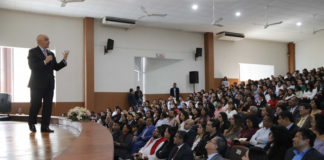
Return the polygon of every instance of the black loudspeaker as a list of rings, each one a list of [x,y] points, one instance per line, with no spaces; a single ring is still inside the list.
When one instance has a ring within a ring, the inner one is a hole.
[[[198,57],[202,56],[202,48],[196,48],[196,52],[195,56]]]
[[[197,57],[203,56],[202,55],[202,48],[196,48],[195,59],[196,61]]]
[[[189,74],[189,79],[190,83],[196,84],[194,83],[199,83],[199,78],[198,71],[190,71]]]
[[[0,113],[6,113],[11,112],[11,96],[9,94],[1,93],[0,94]]]
[[[110,39],[108,39],[107,42],[107,46],[104,47],[104,53],[108,53],[109,50],[113,50],[114,42],[114,40]]]
[[[107,49],[109,50],[113,50],[114,42],[114,40],[110,39],[108,39],[107,44]]]

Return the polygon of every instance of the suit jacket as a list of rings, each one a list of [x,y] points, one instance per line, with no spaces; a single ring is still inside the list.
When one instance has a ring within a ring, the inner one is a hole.
[[[33,88],[37,88],[42,89],[50,87],[52,89],[54,89],[54,83],[55,85],[53,70],[59,71],[61,69],[67,65],[63,59],[60,63],[57,63],[55,56],[51,51],[47,50],[47,54],[52,56],[53,60],[47,64],[44,63],[45,58],[46,58],[42,51],[39,47],[36,47],[29,50],[28,60],[29,68],[31,69],[31,73],[30,80],[28,86],[28,87]]]
[[[302,159],[303,160],[323,160],[324,158],[324,156],[319,152],[315,149],[313,148],[311,148],[304,156]],[[293,151],[294,149],[295,148],[291,148],[288,150],[287,151],[285,155],[285,160],[292,160],[295,155]]]
[[[311,116],[309,115],[306,119],[302,126],[299,128],[307,128],[307,129],[311,127]]]
[[[169,155],[168,160],[194,160],[193,154],[189,145],[185,143],[184,143],[182,147],[177,151],[178,146],[175,146],[172,150]]]
[[[217,154],[210,159],[211,160],[224,160],[224,158],[219,154]]]
[[[197,135],[196,128],[196,126],[195,126],[187,132],[187,137],[185,143],[187,143],[191,148],[192,146],[194,141]]]
[[[120,136],[115,140],[113,141],[115,141],[121,144],[119,145],[121,146],[114,146],[114,152],[115,156],[116,156],[126,159],[131,157],[130,153],[132,141],[132,136],[131,134],[125,135],[121,133],[117,136]]]
[[[155,131],[155,126],[151,125],[151,126],[146,127],[137,138],[136,140],[138,141],[141,140],[141,137],[144,137],[145,141],[144,142],[148,141],[153,135],[154,129]]]
[[[137,102],[135,98],[135,95],[131,93],[130,94],[129,92],[128,97],[129,106],[133,106],[132,107],[137,105]]]
[[[174,88],[173,86],[170,90],[170,95],[177,98],[178,100],[180,92],[178,87],[176,87],[176,95],[174,95]]]
[[[299,129],[299,127],[294,123],[288,131],[292,138],[293,138]]]

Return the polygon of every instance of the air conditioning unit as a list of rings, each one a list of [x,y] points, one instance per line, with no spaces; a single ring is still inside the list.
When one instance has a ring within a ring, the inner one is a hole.
[[[233,41],[237,41],[241,40],[245,38],[244,34],[238,33],[236,33],[223,31],[218,33],[217,32],[216,37],[217,39],[222,40]]]
[[[124,28],[129,28],[133,27],[136,23],[136,21],[131,19],[120,18],[114,17],[104,17],[102,20],[102,24],[112,26]]]

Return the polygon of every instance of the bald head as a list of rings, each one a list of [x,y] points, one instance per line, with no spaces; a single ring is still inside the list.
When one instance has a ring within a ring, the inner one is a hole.
[[[36,41],[37,40],[38,47],[39,46],[45,49],[49,47],[49,42],[50,44],[48,36],[44,34],[39,34],[37,37]]]

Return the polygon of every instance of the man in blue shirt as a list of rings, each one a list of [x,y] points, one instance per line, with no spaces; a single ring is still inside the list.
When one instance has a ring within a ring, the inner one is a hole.
[[[298,131],[293,139],[293,148],[289,149],[286,153],[285,158],[285,160],[320,160],[324,159],[324,156],[315,149],[313,147],[316,136],[310,129],[300,129]]]

